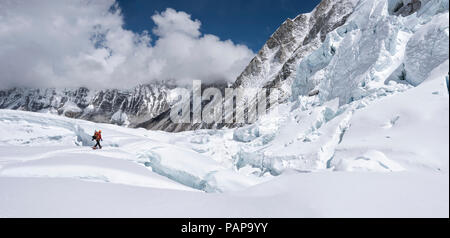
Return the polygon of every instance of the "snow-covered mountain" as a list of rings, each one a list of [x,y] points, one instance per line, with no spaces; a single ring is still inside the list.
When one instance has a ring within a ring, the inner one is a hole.
[[[133,127],[154,117],[169,109],[170,105],[172,88],[161,84],[154,84],[150,85],[140,85],[130,90],[119,90],[115,89],[99,90],[89,90],[88,88],[68,89],[29,89],[17,88],[0,91],[0,108],[57,114],[72,118],[78,118],[97,122],[118,124]]]
[[[291,91],[290,86],[295,76],[296,68],[301,59],[318,48],[325,39],[328,33],[345,23],[346,19],[353,11],[356,1],[343,0],[339,1],[327,0],[323,0],[311,13],[301,14],[294,19],[289,19],[284,22],[270,38],[255,57],[236,80],[232,87],[237,88],[279,88],[282,97],[281,102],[289,96]],[[175,124],[170,121],[170,110],[140,125],[145,128],[155,130],[164,130],[172,132],[176,132],[188,130],[242,126],[243,125],[234,123],[230,124],[221,123],[209,124]],[[201,111],[201,108],[194,108],[193,111]],[[225,119],[233,115],[224,115]],[[255,104],[255,101],[251,101],[250,104]]]
[[[357,1],[353,0],[323,0],[311,13],[301,14],[293,19],[287,19],[269,39],[243,72],[237,79],[234,86],[237,87],[277,87],[284,89],[283,84],[290,85],[292,81],[295,77],[296,67],[301,60],[319,47],[326,38],[328,33],[345,24],[346,20],[353,12]]]
[[[288,19],[272,36],[242,74],[237,79],[234,87],[274,87],[279,88],[289,97],[293,92],[294,96],[314,94],[314,89],[320,81],[325,80],[344,83],[357,81],[363,81],[363,77],[371,77],[362,74],[373,73],[392,62],[399,66],[393,75],[382,75],[387,81],[402,77],[414,86],[421,82],[432,69],[448,58],[448,25],[445,21],[445,14],[439,14],[448,12],[448,1],[444,0],[423,1],[415,0],[358,1],[353,0],[329,1],[324,0],[311,13],[298,15],[294,20]],[[327,91],[335,90],[336,86],[329,83]],[[325,75],[323,69],[328,66],[331,74]],[[419,74],[421,79],[413,79],[407,71],[412,75]],[[351,87],[342,89],[349,93],[355,88]],[[336,95],[331,95],[326,98],[330,99]],[[333,58],[335,62],[330,62]]]
[[[321,103],[339,97],[341,106],[379,89],[383,91],[388,82],[396,81],[407,85],[416,86],[425,79],[431,70],[448,58],[448,25],[445,21],[448,14],[448,0],[323,0],[311,13],[301,14],[295,18],[286,20],[270,38],[234,83],[233,88],[252,88],[263,87],[280,89],[283,102],[297,100],[299,96],[319,96]],[[46,111],[98,122],[104,122],[156,130],[176,132],[188,130],[242,126],[235,124],[174,124],[170,119],[172,99],[176,97],[176,91],[160,84],[139,86],[132,90],[106,90],[94,91],[84,88],[72,90],[38,89],[16,89],[0,91],[0,108],[17,109],[31,111]],[[226,86],[220,85],[221,90]],[[231,115],[224,115],[225,119]]]
[[[305,100],[304,95],[318,98],[317,105],[338,98],[340,106],[377,93],[394,90],[389,84],[396,82],[406,87],[419,85],[433,69],[448,59],[448,0],[418,1],[371,0],[351,1],[347,0],[337,1],[328,1],[324,0],[311,13],[298,15],[294,20],[288,19],[271,37],[232,86],[236,88],[278,88],[281,93],[280,102]],[[145,128],[150,129],[173,131],[242,126],[238,124],[185,124],[181,125],[172,123],[169,117],[169,111],[140,125]],[[257,104],[253,98],[249,104]],[[224,118],[232,116],[224,114]]]
[[[176,133],[127,128],[115,125],[95,123],[48,114],[0,109],[0,217],[315,217],[448,217],[449,205],[449,97],[445,77],[449,66],[448,60],[432,72],[425,82],[406,91],[399,85],[398,92],[388,95],[375,95],[343,107],[335,100],[320,106],[288,103],[280,106],[279,113],[269,114],[253,125],[235,129],[191,131]],[[92,150],[91,133],[102,128],[104,141],[102,150]]]
[[[144,114],[150,114],[156,104],[146,97],[150,89],[125,93],[121,91],[93,92],[86,89],[68,92],[11,90],[0,93],[2,107],[35,111],[51,108],[70,116],[91,120],[110,123],[112,118],[127,118],[131,126],[182,132],[172,133],[97,123],[45,114],[0,109],[0,216],[89,216],[228,217],[448,217],[449,201],[449,0],[344,0],[339,1],[324,1],[312,12],[287,21],[271,38],[235,83],[234,87],[276,87],[283,90],[282,104],[250,125],[220,129],[215,125],[175,125],[168,120],[169,108],[178,91],[163,86],[154,97],[168,106],[157,106],[150,119],[130,118],[134,108]],[[90,136],[96,128],[104,131],[104,151],[91,151]],[[90,113],[98,108],[107,112]],[[204,127],[213,129],[185,131]],[[77,190],[69,193],[67,187]],[[94,118],[106,114],[107,118]]]

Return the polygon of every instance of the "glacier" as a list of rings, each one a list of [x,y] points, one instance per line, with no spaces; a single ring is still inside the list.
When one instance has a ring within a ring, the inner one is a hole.
[[[378,95],[340,107],[337,99],[319,106],[312,106],[317,99],[308,98],[309,103],[281,105],[278,114],[270,114],[247,128],[216,130],[203,130],[174,133],[127,128],[108,124],[101,124],[46,114],[8,110],[0,110],[0,129],[2,136],[0,143],[0,216],[8,217],[229,217],[448,217],[449,191],[448,155],[449,97],[445,78],[448,67],[448,60],[434,70],[425,82],[414,88],[386,95]],[[100,127],[104,133],[104,149],[93,151],[87,134]]]
[[[111,120],[122,126],[92,122],[55,115],[4,109],[0,111],[0,216],[5,217],[214,217],[449,217],[449,24],[449,0],[371,0],[343,1],[323,1],[312,13],[303,14],[281,27],[237,81],[236,87],[273,85],[285,66],[293,70],[280,85],[288,96],[278,108],[261,117],[253,124],[238,128],[206,129],[173,133],[125,127],[132,122],[121,109],[111,114]],[[91,134],[99,128],[104,132],[104,150],[91,150]],[[62,115],[82,113],[75,103],[60,108]],[[328,22],[323,30],[310,27],[307,23]],[[294,41],[276,42],[285,37]]]

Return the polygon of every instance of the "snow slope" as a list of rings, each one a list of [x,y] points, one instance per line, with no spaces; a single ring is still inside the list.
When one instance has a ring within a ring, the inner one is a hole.
[[[167,177],[193,188],[209,192],[238,189],[258,183],[262,179],[243,176],[232,170],[230,166],[225,166],[189,148],[174,145],[175,141],[183,138],[168,133],[148,131],[144,129],[130,129],[107,124],[97,124],[90,122],[43,114],[5,110],[0,110],[0,131],[3,136],[0,141],[0,149],[3,153],[0,157],[0,175],[22,177],[63,177],[78,178],[89,180],[155,187],[162,186],[166,188],[186,189],[186,187],[176,184],[178,186],[164,186],[153,180]],[[90,134],[100,127],[103,131],[103,137],[107,138],[104,143],[104,149],[100,151],[95,151],[88,147],[93,145]],[[216,177],[225,177],[232,182],[221,184],[221,180],[216,181]],[[157,175],[152,170],[164,176]]]
[[[449,217],[448,126],[448,89],[445,82],[448,60],[432,72],[429,78],[417,87],[404,91],[402,86],[396,85],[400,90],[340,107],[336,100],[319,107],[311,107],[306,104],[291,103],[280,107],[279,114],[271,114],[249,127],[224,130],[202,130],[175,134],[127,128],[37,113],[6,110],[0,110],[0,217]],[[90,150],[90,135],[95,129],[103,129],[104,150]]]
[[[346,166],[354,167],[355,160],[367,150],[376,151],[381,156],[385,155],[399,163],[405,168],[418,170],[423,169],[448,173],[449,163],[449,103],[448,90],[445,80],[445,76],[449,68],[448,60],[435,69],[427,80],[419,86],[395,97],[382,99],[372,105],[368,106],[355,114],[352,120],[352,125],[346,133],[346,137],[336,149],[336,153],[331,163],[342,169]],[[368,159],[372,159],[369,155]]]
[[[232,135],[237,131],[197,131],[190,134],[173,134],[126,128],[105,124],[100,124],[50,115],[18,111],[0,110],[0,126],[2,137],[0,149],[0,217],[448,217],[449,187],[448,164],[439,171],[432,168],[435,160],[414,161],[414,156],[407,162],[428,165],[398,172],[353,172],[345,167],[338,172],[326,170],[307,173],[292,169],[286,169],[277,177],[258,168],[240,167],[226,156],[234,150],[221,151],[219,144],[238,147],[248,143],[237,141]],[[86,140],[87,133],[98,128],[102,129],[105,138],[103,150],[90,150],[91,141]],[[432,144],[442,153],[448,150],[448,133],[446,137],[430,138],[429,143],[420,146],[425,149]],[[424,87],[420,92],[448,100],[444,90],[441,96],[433,94],[435,88]],[[376,147],[381,141],[371,140],[367,146]],[[352,137],[350,131],[343,141],[358,139]],[[435,154],[422,158],[443,159]],[[200,189],[207,191],[222,191],[222,193],[203,193]],[[411,136],[400,131],[395,136]],[[401,98],[408,93],[403,93],[391,99]],[[371,164],[360,164],[370,170]],[[441,83],[432,84],[442,90]],[[404,123],[398,119],[398,125]],[[369,121],[369,125],[378,125]]]
[[[448,217],[449,204],[448,197],[448,176],[435,174],[416,174],[403,172],[392,174],[329,173],[297,174],[284,175],[273,181],[259,185],[241,193],[210,194],[173,190],[137,187],[108,183],[94,183],[64,178],[22,178],[4,177],[0,178],[0,217],[173,217],[332,217]]]
[[[201,130],[172,133],[107,125],[45,114],[0,109],[0,216],[65,217],[81,216],[98,217],[385,217],[449,217],[449,119],[448,0],[421,1],[421,7],[415,12],[408,12],[405,7],[399,15],[392,12],[398,0],[362,0],[357,2],[348,18],[328,34],[318,48],[299,60],[292,87],[292,98],[253,124],[241,128],[217,130]],[[103,130],[104,149],[93,151],[90,135],[97,129]],[[114,118],[118,120],[126,120],[119,112]]]

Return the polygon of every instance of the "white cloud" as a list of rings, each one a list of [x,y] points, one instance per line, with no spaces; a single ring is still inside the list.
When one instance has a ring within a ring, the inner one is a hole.
[[[154,33],[159,36],[166,36],[175,33],[179,33],[194,37],[199,37],[201,34],[199,30],[200,26],[201,26],[201,22],[197,20],[193,21],[190,15],[184,12],[177,12],[176,10],[168,8],[166,11],[160,14],[156,14],[151,18],[158,27],[154,29]]]
[[[148,83],[158,80],[173,80],[179,84],[187,84],[194,79],[199,79],[205,82],[224,81],[233,81],[253,57],[253,52],[243,45],[237,45],[230,41],[223,41],[213,35],[202,35],[200,31],[201,23],[197,20],[192,20],[189,14],[171,9],[151,16],[156,25],[152,32],[157,36],[151,47],[149,33],[136,34],[123,28],[124,23],[120,10],[114,0],[43,1],[39,0],[15,1],[1,0],[0,5],[0,88],[16,87],[73,87],[84,86],[98,88],[129,88],[141,83]]]

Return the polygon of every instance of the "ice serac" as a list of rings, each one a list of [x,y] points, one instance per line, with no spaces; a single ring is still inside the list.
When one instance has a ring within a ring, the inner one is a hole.
[[[444,62],[449,56],[448,0],[323,0],[311,13],[301,14],[293,19],[287,19],[270,38],[233,84],[233,88],[280,88],[280,102],[286,103],[291,102],[295,103],[308,97],[315,100],[312,105],[320,107],[338,97],[340,107],[356,101],[382,95],[389,95],[421,84],[432,70]],[[57,113],[70,117],[135,127],[173,132],[202,129],[235,128],[243,124],[201,123],[175,123],[171,121],[170,114],[173,103],[171,94],[176,94],[176,90],[164,85],[141,85],[132,90],[108,90],[92,91],[86,88],[71,90],[39,89],[16,89],[0,91],[0,108]],[[226,85],[202,85],[206,87],[220,88],[223,92]],[[191,114],[203,110],[192,106]],[[229,119],[234,113],[225,112],[224,118]],[[256,101],[252,98],[249,105],[256,105]],[[201,106],[209,104],[204,101]],[[392,86],[395,83],[403,86]]]
[[[442,14],[440,16],[436,17],[415,32],[409,41],[406,47],[404,69],[405,75],[405,79],[413,85],[417,85],[423,82],[426,78],[430,70],[440,65],[441,63],[449,58],[449,27],[448,22],[449,20],[448,15]]]
[[[277,175],[288,169],[292,169],[305,172],[322,170],[343,171],[367,171],[388,172],[415,169],[426,166],[433,171],[448,171],[447,141],[448,137],[448,120],[444,118],[435,123],[428,121],[435,116],[441,118],[448,110],[448,86],[444,87],[448,78],[449,17],[447,0],[422,1],[407,14],[397,14],[394,6],[401,1],[379,0],[362,0],[357,3],[352,13],[343,25],[328,33],[323,42],[318,48],[302,58],[296,66],[295,77],[291,86],[292,93],[290,102],[280,105],[279,114],[262,118],[254,124],[235,131],[234,139],[242,143],[234,157],[237,168],[259,168],[262,174],[267,173]],[[420,144],[416,151],[413,144],[426,138],[434,142]],[[436,149],[436,144],[445,149]],[[269,122],[275,119],[282,122]]]
[[[170,99],[168,98],[171,88],[161,84],[155,84],[151,85],[141,85],[129,90],[124,90],[112,89],[92,91],[87,88],[69,89],[30,89],[18,88],[0,91],[0,108],[38,112],[44,112],[62,115],[73,118],[78,118],[97,122],[118,124],[133,127],[138,124],[153,118],[159,115],[170,107]]]
[[[290,95],[290,85],[295,75],[297,65],[301,60],[319,47],[325,39],[327,34],[345,23],[347,18],[353,11],[356,1],[348,0],[332,1],[334,0],[324,0],[310,13],[300,15],[293,19],[287,19],[270,38],[243,72],[237,79],[234,85],[236,87],[276,87],[282,89],[286,95]]]
[[[216,125],[175,124],[170,121],[166,109],[156,117],[137,125],[150,129],[177,131],[201,128],[214,128],[176,133],[126,128],[43,114],[0,109],[0,187],[16,197],[0,196],[0,216],[47,215],[55,210],[64,216],[81,211],[80,216],[104,206],[92,206],[92,192],[115,191],[118,195],[100,199],[99,203],[121,209],[103,209],[99,212],[115,211],[108,216],[144,210],[143,217],[157,213],[166,216],[191,210],[187,215],[207,216],[216,209],[219,216],[235,211],[234,216],[248,216],[253,209],[264,217],[274,211],[276,216],[377,217],[448,217],[449,193],[449,61],[448,57],[449,27],[449,0],[362,0],[340,2],[324,1],[312,12],[285,23],[266,45],[237,83],[236,87],[280,86],[290,96],[278,109],[259,118],[255,123],[236,128],[218,130]],[[146,103],[150,89],[138,88],[133,92],[113,91],[92,92],[86,89],[67,91],[50,90],[28,91],[19,89],[0,92],[0,107],[27,110],[46,110],[80,118],[90,114],[97,121],[103,113],[118,123],[136,122],[132,114],[146,115],[147,108],[159,108]],[[92,145],[89,134],[99,127],[103,128],[105,141],[103,151],[93,151],[85,146]],[[75,185],[81,198],[77,208],[52,202],[74,199],[65,189],[72,191]],[[219,192],[225,194],[169,193],[154,188]],[[288,68],[289,80],[273,80],[290,59],[294,59]],[[173,91],[160,90],[159,98],[171,105]],[[349,14],[330,14],[338,10]],[[124,204],[124,195],[131,194]],[[233,200],[221,200],[234,195]],[[262,209],[271,203],[271,209]],[[161,209],[161,204],[170,204]],[[98,211],[91,214],[98,217]]]
[[[329,33],[320,48],[303,59],[298,66],[297,74],[292,87],[293,100],[300,96],[307,96],[312,90],[316,91],[321,101],[327,101],[338,97],[341,105],[363,98],[384,84],[393,81],[416,86],[426,79],[429,73],[448,58],[448,43],[449,39],[448,16],[448,1],[444,0],[428,1],[422,1],[419,8],[413,13],[404,17],[390,10],[393,1],[382,1],[368,0],[359,2],[353,14],[349,17],[344,25]]]

